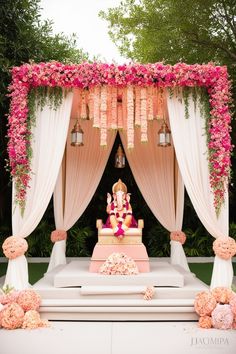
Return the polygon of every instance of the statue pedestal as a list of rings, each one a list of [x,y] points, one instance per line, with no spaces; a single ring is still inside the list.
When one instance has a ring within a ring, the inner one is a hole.
[[[132,258],[136,263],[140,273],[150,272],[149,260],[146,248],[142,242],[142,228],[131,228],[126,231],[123,239],[119,240],[113,233],[112,229],[106,228],[103,229],[99,228],[98,233],[98,241],[94,248],[91,260],[90,265],[89,271],[93,273],[98,273],[100,267],[112,253],[124,253],[128,256]]]

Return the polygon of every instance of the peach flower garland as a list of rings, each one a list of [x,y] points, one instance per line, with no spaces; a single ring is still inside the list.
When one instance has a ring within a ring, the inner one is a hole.
[[[236,243],[234,239],[230,237],[218,237],[213,243],[213,249],[216,255],[221,258],[225,260],[227,260],[233,257],[236,253]]]
[[[24,255],[28,248],[28,245],[26,240],[22,237],[15,236],[11,236],[7,238],[6,238],[2,246],[3,252],[6,257],[10,259],[14,259],[20,256]]]

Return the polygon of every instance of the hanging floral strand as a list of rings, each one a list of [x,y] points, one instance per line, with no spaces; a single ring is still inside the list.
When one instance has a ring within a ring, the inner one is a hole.
[[[94,119],[94,89],[93,87],[89,89],[88,98],[88,105],[89,117],[90,121],[92,119]]]
[[[134,93],[133,86],[128,86],[127,89],[127,147],[129,148],[133,148],[134,146]]]
[[[112,94],[111,101],[111,128],[113,129],[117,129],[117,87],[111,87],[111,96]]]
[[[105,85],[104,84],[101,88],[101,96],[100,115],[101,119],[100,124],[100,145],[102,146],[106,146],[107,144],[107,86]]]
[[[100,128],[100,87],[98,86],[97,85],[94,89],[94,118],[93,127]]]
[[[146,142],[148,141],[147,132],[147,89],[145,88],[141,88],[140,96],[141,98],[141,142]]]
[[[147,104],[148,110],[147,119],[149,120],[153,120],[154,116],[153,111],[153,87],[151,86],[147,88]]]
[[[81,116],[80,114],[81,119],[88,119],[87,104],[87,100],[86,98],[87,94],[87,90],[82,90],[81,95]]]
[[[135,126],[141,126],[141,88],[138,86],[136,86],[135,89]]]
[[[122,106],[123,100],[123,92],[121,88],[118,89],[117,98],[117,117],[118,125],[118,129],[122,129],[123,127],[123,110]]]

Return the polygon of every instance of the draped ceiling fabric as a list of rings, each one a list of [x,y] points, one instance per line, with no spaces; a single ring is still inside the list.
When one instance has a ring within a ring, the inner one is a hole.
[[[199,105],[195,106],[192,97],[189,97],[189,118],[185,119],[185,107],[182,99],[175,92],[174,96],[167,99],[170,124],[177,158],[179,166],[186,189],[198,216],[201,221],[210,234],[216,238],[220,236],[228,237],[228,195],[226,192],[225,203],[218,218],[216,215],[213,203],[213,195],[209,181],[209,172],[207,156],[207,144],[205,130],[205,120],[201,115]],[[214,261],[214,265],[211,283],[211,288],[219,286],[231,287],[233,276],[232,260],[223,260],[216,256]]]
[[[66,140],[70,116],[73,95],[70,91],[63,100],[61,105],[55,110],[47,105],[42,109],[39,107],[36,111],[36,126],[32,128],[32,147],[33,155],[31,163],[32,169],[30,187],[27,191],[27,200],[23,218],[19,207],[14,204],[14,182],[13,185],[12,220],[13,235],[25,238],[36,228],[42,217],[47,207],[53,192],[61,163]],[[20,290],[28,287],[28,268],[25,256],[22,256],[9,261],[5,281],[5,285],[9,284],[15,288]]]
[[[148,143],[140,144],[139,129],[135,129],[135,138],[134,149],[127,150],[127,141],[125,133],[120,132],[121,137],[128,161],[137,184],[149,207],[159,222],[169,231],[181,230],[183,218],[184,198],[184,187],[180,172],[176,161],[173,146],[165,148],[157,146],[157,133],[160,128],[162,121],[158,120],[149,122],[148,133]],[[171,241],[171,263],[180,265],[189,272],[189,269],[184,251],[182,246],[179,242]]]
[[[80,217],[88,205],[95,192],[103,173],[113,145],[116,135],[116,131],[109,131],[107,141],[107,147],[100,147],[100,133],[99,129],[93,128],[93,120],[83,120],[81,124],[84,134],[84,146],[79,148],[70,146],[70,135],[68,135],[66,148],[63,161],[54,192],[54,212],[56,228],[61,229],[66,231],[70,229]],[[65,250],[66,241],[59,241],[54,244],[48,269],[49,271],[59,264],[66,264]],[[72,130],[75,121],[72,119],[70,123],[69,132]],[[72,109],[72,118],[73,116],[73,107]],[[75,99],[73,105],[75,104]]]

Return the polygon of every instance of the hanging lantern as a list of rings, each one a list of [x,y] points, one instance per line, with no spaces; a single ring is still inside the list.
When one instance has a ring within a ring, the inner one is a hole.
[[[115,155],[115,168],[124,168],[125,166],[125,155],[121,146],[120,144]]]
[[[158,146],[164,147],[171,146],[171,132],[167,124],[164,119],[162,126],[158,132]]]
[[[71,132],[71,146],[83,146],[83,135],[84,133],[78,121],[79,120],[77,120]]]

